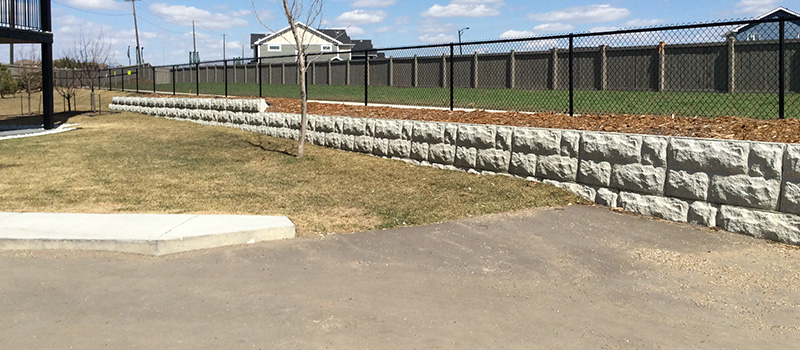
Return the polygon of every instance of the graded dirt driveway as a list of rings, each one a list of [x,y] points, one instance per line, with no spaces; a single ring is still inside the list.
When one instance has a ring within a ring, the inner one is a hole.
[[[597,207],[576,206],[563,209],[546,209],[468,219],[438,225],[308,239],[300,239],[196,252],[157,258],[123,254],[80,252],[0,252],[0,348],[7,349],[415,349],[581,349],[626,348],[793,349],[800,340],[800,250],[740,235],[642,218]]]

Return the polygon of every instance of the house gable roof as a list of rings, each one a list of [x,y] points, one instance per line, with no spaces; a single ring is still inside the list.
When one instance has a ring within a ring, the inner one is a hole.
[[[343,45],[344,43],[330,36],[322,31],[309,27],[301,22],[297,22],[297,25],[304,28],[307,32],[319,37],[326,41],[330,42],[337,45]],[[270,34],[269,34],[255,41],[252,45],[254,46],[261,45],[266,42],[282,35],[287,32],[291,30],[290,25],[278,31]]]
[[[783,7],[779,7],[774,10],[759,16],[756,20],[768,19],[773,17],[777,18],[800,19],[800,13],[795,12]],[[749,28],[757,24],[746,24],[738,27],[732,30],[725,35],[737,34],[741,31]]]

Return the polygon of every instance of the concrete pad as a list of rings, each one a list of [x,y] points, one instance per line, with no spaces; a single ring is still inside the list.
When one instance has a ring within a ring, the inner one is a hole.
[[[0,250],[68,249],[73,250],[103,250],[134,253],[157,256],[186,251],[290,238],[295,237],[295,227],[288,218],[275,216],[160,214],[80,214],[58,213],[0,213]]]

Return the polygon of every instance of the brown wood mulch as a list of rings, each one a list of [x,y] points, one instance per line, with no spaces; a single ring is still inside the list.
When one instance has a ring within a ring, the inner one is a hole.
[[[734,116],[712,118],[606,114],[602,115],[583,115],[571,117],[567,115],[550,113],[538,113],[534,114],[515,112],[458,111],[367,106],[326,103],[309,103],[309,113],[320,115],[409,120],[452,122],[566,129],[647,134],[654,135],[694,137],[788,143],[800,143],[800,119],[768,120],[760,120]],[[285,98],[265,98],[270,105],[269,110],[275,112],[300,113],[300,100]]]

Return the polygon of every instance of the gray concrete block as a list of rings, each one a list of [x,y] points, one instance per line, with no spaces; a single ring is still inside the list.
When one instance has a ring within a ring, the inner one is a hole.
[[[373,141],[371,154],[379,156],[389,156],[389,139],[373,138]]]
[[[691,173],[684,170],[669,170],[665,186],[665,195],[671,197],[677,197],[698,200],[706,200],[707,198],[710,179],[706,173],[700,172]]]
[[[455,166],[473,168],[476,166],[477,156],[477,149],[470,147],[465,147],[457,146],[456,151]]]
[[[495,146],[493,147],[496,149],[506,151],[511,151],[512,143],[512,139],[513,133],[515,128],[506,126],[498,126],[496,130]]]
[[[410,158],[417,160],[422,160],[427,161],[429,152],[429,145],[426,143],[414,142],[412,141],[411,145]]]
[[[436,122],[424,122],[418,121],[414,123],[412,134],[412,141],[419,143],[436,144],[444,142],[444,124]]]
[[[719,205],[701,201],[695,201],[690,204],[688,213],[687,222],[708,227],[715,227],[719,208]]]
[[[375,139],[371,137],[367,136],[355,136],[354,147],[354,151],[364,153],[373,153],[373,146]]]
[[[341,134],[333,133],[328,133],[326,134],[325,135],[325,146],[330,148],[339,149],[343,148],[341,144],[342,142],[342,136]],[[351,143],[350,147],[348,147],[347,146],[348,150],[352,150],[354,146],[353,147]]]
[[[786,181],[800,182],[800,144],[787,144],[785,150],[783,162],[784,168],[783,179]]]
[[[449,123],[445,123],[445,133],[444,135],[445,139],[445,143],[449,145],[456,145],[457,140],[458,128],[458,124]]]
[[[457,145],[464,147],[472,147],[482,149],[487,149],[494,148],[496,131],[496,126],[486,125],[459,125],[457,137]]]
[[[511,159],[509,169],[509,173],[522,176],[531,176],[536,175],[536,169],[537,155],[530,153],[524,153],[512,152]]]
[[[455,161],[456,146],[442,143],[430,145],[429,150],[429,154],[428,161],[435,163],[446,164],[452,165]]]
[[[781,213],[726,205],[722,205],[720,209],[718,226],[723,229],[729,231],[753,236],[757,238],[767,239],[796,245],[800,244],[800,216],[792,214]]]
[[[610,163],[605,161],[596,162],[592,160],[585,159],[581,159],[578,169],[577,182],[585,184],[608,187],[610,182],[612,167]]]
[[[374,136],[378,138],[393,139],[402,139],[402,122],[395,120],[376,120],[374,128]]]
[[[343,134],[353,135],[360,136],[365,136],[366,128],[366,120],[361,118],[343,118]]]
[[[731,205],[772,210],[777,210],[779,199],[780,188],[781,184],[779,180],[769,180],[759,177],[751,177],[747,175],[732,175],[728,176],[712,176],[709,190],[708,201],[721,204]]]
[[[547,155],[559,155],[561,147],[561,132],[556,130],[525,128],[517,128],[512,136],[512,146],[514,152],[529,153],[542,156]]]
[[[780,211],[789,213],[800,214],[800,183],[790,181],[786,181],[783,185],[783,196],[781,199],[780,207]]]
[[[572,157],[577,158],[579,155],[579,151],[581,135],[583,133],[576,131],[561,131],[560,150],[560,155],[567,157]]]
[[[412,134],[414,125],[414,121],[402,121],[402,130],[401,139],[410,141],[411,139]]]
[[[612,165],[612,173],[610,182],[610,186],[622,190],[639,192],[642,193],[663,195],[664,187],[666,173],[666,168],[656,168],[651,166],[639,164],[630,164],[618,165]]]
[[[319,116],[316,121],[315,126],[315,131],[327,133],[331,133],[335,132],[335,119],[331,117]],[[270,126],[275,126],[274,124]]]
[[[476,166],[481,169],[498,172],[507,172],[509,167],[511,152],[495,149],[480,149],[477,153]]]
[[[617,207],[617,204],[619,195],[619,191],[614,189],[604,188],[606,187],[601,187],[596,190],[596,194],[595,201],[597,204],[604,205],[610,207]]]
[[[577,176],[578,162],[577,158],[564,157],[557,155],[549,155],[547,156],[541,156],[537,158],[536,175],[538,177],[559,181],[574,182]]]
[[[750,144],[750,150],[748,162],[749,168],[749,175],[755,177],[761,177],[769,179],[780,179],[782,175],[782,167],[785,145],[779,144],[757,143],[755,142]]]
[[[546,179],[542,182],[571,192],[583,198],[593,202],[595,201],[597,193],[595,189],[589,186],[579,184],[572,182],[563,182]]]
[[[611,134],[592,132],[585,132],[581,141],[581,159],[585,159],[600,162],[608,162],[618,164],[638,163],[641,161],[642,145],[642,136],[637,135],[615,134]]]
[[[403,158],[410,158],[411,146],[411,141],[402,140],[398,139],[389,140],[388,147],[389,145],[389,152],[388,156],[392,157]]]
[[[668,161],[670,169],[708,172],[713,170],[713,174],[725,175],[748,174],[748,162],[750,143],[742,141],[727,141],[678,138],[672,138],[670,142]]]
[[[354,135],[331,134],[328,135],[337,135],[336,137],[339,141],[339,146],[336,148],[348,151],[356,151],[355,146],[355,140],[356,136]]]
[[[635,193],[620,191],[618,199],[618,205],[625,210],[642,215],[650,216],[672,221],[681,222],[686,222],[688,217],[689,207],[689,203],[680,199],[649,195],[643,195]]]

